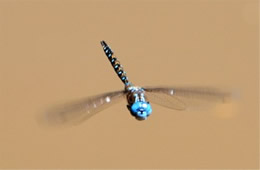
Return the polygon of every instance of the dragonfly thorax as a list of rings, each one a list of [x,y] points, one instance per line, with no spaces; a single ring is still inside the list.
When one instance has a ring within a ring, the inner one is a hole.
[[[131,86],[126,88],[127,94],[127,96],[126,94],[128,104],[127,107],[132,115],[138,120],[143,120],[147,119],[147,117],[151,114],[152,110],[150,103],[147,101],[146,100],[145,96],[145,92],[143,88],[134,86]]]

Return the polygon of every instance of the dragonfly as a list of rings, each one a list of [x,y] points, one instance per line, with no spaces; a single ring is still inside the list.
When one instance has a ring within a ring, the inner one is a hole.
[[[129,81],[127,74],[112,50],[105,41],[100,41],[105,54],[110,62],[114,70],[124,85],[124,89],[116,91],[85,98],[70,102],[57,106],[53,107],[46,112],[44,118],[48,123],[57,124],[63,124],[70,123],[75,124],[80,123],[86,120],[94,115],[99,112],[124,99],[126,99],[127,103],[127,108],[133,117],[137,120],[146,120],[150,116],[152,112],[152,108],[151,103],[154,103],[166,107],[170,109],[179,110],[184,110],[195,104],[203,103],[203,104],[207,102],[212,103],[220,102],[221,103],[228,101],[231,95],[229,92],[223,91],[216,88],[202,87],[142,87],[136,86]]]

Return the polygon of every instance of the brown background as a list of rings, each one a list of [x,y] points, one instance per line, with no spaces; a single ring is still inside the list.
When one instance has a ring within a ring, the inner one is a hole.
[[[258,135],[259,131],[258,102],[258,37],[258,0],[209,0],[121,1],[117,0],[107,1],[50,1],[46,0],[30,1],[0,0],[0,144],[0,168],[7,168],[258,168]],[[207,111],[181,111],[170,110],[153,104],[153,113],[147,121],[138,122],[131,116],[123,102],[105,110],[80,125],[69,128],[43,128],[35,119],[37,114],[58,101],[65,101],[116,90],[123,89],[123,85],[115,74],[104,54],[100,45],[100,40],[106,40],[118,57],[126,70],[131,81],[138,85],[194,85],[224,87],[239,90],[241,95],[239,101],[219,106]]]

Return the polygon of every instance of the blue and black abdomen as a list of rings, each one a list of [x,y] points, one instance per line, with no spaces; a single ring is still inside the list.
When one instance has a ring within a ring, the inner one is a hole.
[[[112,50],[110,48],[105,42],[106,41],[101,41],[101,44],[105,53],[114,69],[117,74],[121,80],[125,85],[128,85],[129,83],[127,75],[126,77],[126,72],[124,70],[122,66],[118,60],[114,55]]]

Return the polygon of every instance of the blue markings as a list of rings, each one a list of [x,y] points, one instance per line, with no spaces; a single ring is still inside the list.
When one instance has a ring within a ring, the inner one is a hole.
[[[113,59],[111,61],[112,64],[114,65],[117,60],[116,56],[115,58],[114,56]]]
[[[114,69],[118,69],[120,65],[118,64],[117,63],[114,67]]]
[[[149,102],[142,102],[138,101],[140,102],[136,102],[131,106],[130,110],[134,117],[135,115],[136,119],[140,120],[144,120],[148,118],[147,117],[151,114],[152,110],[151,105],[150,106]]]
[[[122,72],[124,71],[120,70],[116,73],[120,76],[124,73]]]
[[[111,62],[113,65],[116,60],[116,58],[112,58],[110,62]]]
[[[125,79],[126,81],[126,77],[124,76],[120,79],[124,81]]]

